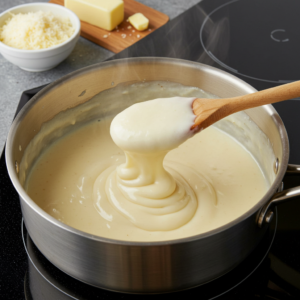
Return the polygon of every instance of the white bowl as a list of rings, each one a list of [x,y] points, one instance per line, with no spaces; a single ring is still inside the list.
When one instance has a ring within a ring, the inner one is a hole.
[[[70,21],[75,29],[73,35],[66,41],[58,45],[49,48],[37,50],[24,50],[15,48],[8,46],[1,42],[0,43],[0,53],[9,61],[24,70],[32,72],[39,72],[48,70],[53,68],[65,59],[66,59],[73,49],[80,35],[80,30],[81,26],[79,18],[71,10],[59,5],[47,3],[31,3],[29,4],[19,5],[5,11],[0,15],[0,28],[4,25],[6,20],[10,17],[10,13],[23,13],[39,11],[49,11],[58,16],[69,17]]]

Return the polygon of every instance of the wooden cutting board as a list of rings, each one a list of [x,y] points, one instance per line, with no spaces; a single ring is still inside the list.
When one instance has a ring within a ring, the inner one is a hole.
[[[124,6],[125,14],[124,21],[117,27],[119,28],[110,32],[85,22],[81,21],[81,36],[113,52],[117,53],[121,51],[130,46],[151,33],[155,30],[164,25],[169,20],[168,16],[145,5],[140,3],[133,0],[124,0]],[[138,12],[144,14],[149,20],[149,29],[142,32],[135,30],[131,24],[127,21],[128,17]],[[51,0],[48,2],[64,6],[64,0]]]

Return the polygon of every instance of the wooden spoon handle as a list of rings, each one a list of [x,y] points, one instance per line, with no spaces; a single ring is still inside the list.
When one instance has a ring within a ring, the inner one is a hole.
[[[235,112],[255,107],[263,105],[268,104],[274,103],[290,99],[295,98],[300,96],[300,81],[296,81],[291,83],[268,89],[262,91],[233,98],[229,99],[228,103],[233,108],[237,110]]]
[[[193,129],[200,127],[199,129],[203,129],[207,127],[221,119],[229,115],[240,111],[259,106],[273,103],[298,97],[300,96],[300,81],[290,83],[258,92],[232,98],[208,99],[196,99],[193,103],[193,111],[196,116],[195,123],[192,128]]]

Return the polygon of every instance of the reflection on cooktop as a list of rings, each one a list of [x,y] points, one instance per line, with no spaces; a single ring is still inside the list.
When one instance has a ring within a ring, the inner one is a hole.
[[[233,0],[222,4],[210,12],[206,17],[200,29],[200,38],[202,46],[208,55],[221,66],[232,72],[247,78],[276,83],[285,83],[299,79],[300,60],[297,59],[300,51],[299,35],[300,21],[299,17],[300,5],[300,1],[286,0]]]

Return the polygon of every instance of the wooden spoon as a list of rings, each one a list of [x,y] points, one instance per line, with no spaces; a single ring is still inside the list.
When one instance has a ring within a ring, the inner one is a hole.
[[[249,94],[232,98],[208,99],[196,98],[192,105],[193,111],[196,116],[194,124],[191,128],[193,130],[198,131],[202,130],[223,118],[229,115],[240,111],[259,106],[278,102],[298,97],[300,97],[300,81],[295,82]]]

